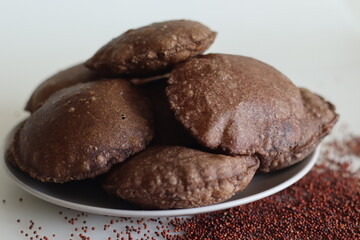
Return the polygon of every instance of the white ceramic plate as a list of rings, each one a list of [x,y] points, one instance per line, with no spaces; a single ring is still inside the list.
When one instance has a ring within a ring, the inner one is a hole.
[[[72,182],[63,184],[47,183],[40,182],[31,178],[26,174],[20,171],[5,161],[3,161],[6,171],[17,184],[23,189],[29,193],[39,198],[57,205],[85,212],[112,216],[135,217],[151,217],[174,216],[185,216],[221,210],[249,203],[271,195],[284,189],[301,179],[314,165],[319,155],[319,146],[307,159],[288,168],[271,173],[257,174],[246,189],[225,202],[213,205],[202,207],[186,209],[164,210],[142,210],[133,206],[122,200],[107,195],[101,188],[99,180],[89,180]]]

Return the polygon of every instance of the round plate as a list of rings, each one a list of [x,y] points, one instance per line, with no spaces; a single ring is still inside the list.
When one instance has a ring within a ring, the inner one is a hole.
[[[120,199],[109,196],[101,189],[101,182],[97,179],[70,182],[62,184],[50,183],[43,183],[31,178],[25,173],[15,168],[6,161],[3,161],[5,170],[17,184],[23,189],[29,193],[39,198],[57,205],[85,212],[112,216],[133,217],[152,217],[175,216],[185,216],[221,210],[249,203],[266,197],[282,190],[286,188],[302,178],[314,165],[319,155],[319,146],[315,152],[303,161],[285,169],[274,172],[255,175],[253,179],[245,190],[237,194],[227,201],[217,204],[203,207],[184,209],[162,210],[142,210]],[[10,133],[8,140],[13,138]]]

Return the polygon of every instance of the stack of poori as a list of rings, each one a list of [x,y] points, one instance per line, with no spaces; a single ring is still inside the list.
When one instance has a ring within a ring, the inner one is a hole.
[[[109,193],[146,208],[164,209],[197,207],[225,201],[246,187],[256,172],[267,172],[285,168],[306,158],[330,131],[338,119],[334,106],[309,90],[297,87],[284,75],[272,67],[255,59],[243,56],[222,54],[201,55],[214,41],[216,33],[200,23],[187,20],[177,20],[157,23],[126,32],[109,42],[84,63],[69,68],[54,75],[39,85],[26,105],[26,110],[31,112],[30,117],[21,124],[7,153],[6,159],[15,166],[39,181],[59,183],[103,176],[103,188]]]

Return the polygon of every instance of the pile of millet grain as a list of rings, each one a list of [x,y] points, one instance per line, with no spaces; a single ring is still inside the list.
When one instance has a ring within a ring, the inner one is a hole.
[[[183,222],[176,218],[170,221],[176,230],[183,234],[168,236],[167,239],[294,239],[360,239],[360,176],[359,172],[360,154],[360,137],[348,135],[345,139],[332,141],[324,145],[319,161],[305,177],[290,187],[278,193],[261,200],[227,210],[213,213],[198,215]]]

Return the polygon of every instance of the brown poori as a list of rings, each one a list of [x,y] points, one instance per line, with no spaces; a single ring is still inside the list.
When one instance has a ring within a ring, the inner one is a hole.
[[[100,49],[86,62],[86,66],[98,72],[114,76],[123,75],[132,76],[151,76],[165,71],[175,64],[202,53],[213,43],[216,33],[205,26],[198,22],[187,20],[173,20],[171,21],[159,22],[136,29],[129,30],[118,37],[112,40]]]
[[[85,67],[83,63],[81,63],[61,71],[50,77],[44,81],[35,89],[27,103],[25,109],[30,112],[33,112],[37,109],[54,93],[59,90],[81,83],[93,81],[102,78],[99,74]]]
[[[60,183],[72,180],[78,180],[92,178],[109,170],[111,166],[144,149],[153,137],[153,124],[152,115],[148,101],[129,81],[118,79],[97,81],[76,85],[59,91],[54,94],[37,110],[30,116],[16,134],[12,145],[7,153],[7,160],[36,179],[46,182],[56,182]]]
[[[175,111],[176,117],[191,134],[203,145],[212,149],[221,149],[231,155],[249,155],[256,156],[261,162],[259,170],[265,172],[285,167],[305,158],[316,145],[331,129],[338,119],[338,115],[334,111],[334,107],[320,98],[316,97],[314,109],[321,109],[316,118],[313,117],[312,108],[307,106],[303,99],[303,94],[314,96],[309,93],[302,92],[285,76],[274,68],[264,63],[249,57],[221,54],[211,54],[192,58],[176,66],[171,73],[168,81],[167,94],[171,108]]]
[[[237,192],[245,188],[251,180],[259,164],[258,160],[252,157],[246,156],[228,156],[216,154],[212,154],[180,146],[152,146],[122,163],[114,166],[106,176],[103,185],[104,189],[110,193],[146,208],[155,209],[189,208],[213,204],[227,200]]]

